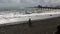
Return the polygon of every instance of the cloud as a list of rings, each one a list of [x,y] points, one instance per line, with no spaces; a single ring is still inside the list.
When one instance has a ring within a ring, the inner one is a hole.
[[[47,6],[54,5],[52,6],[59,5],[60,1],[60,0],[0,0],[0,6],[16,6],[14,5],[19,6],[17,5],[21,6],[20,5],[22,6],[23,5],[27,6],[25,5],[29,6],[38,5],[39,4],[44,6],[45,5],[49,5]]]
[[[0,0],[0,3],[19,3],[21,1],[19,0]]]
[[[44,3],[42,2],[49,3],[59,3],[60,1],[60,0],[0,0],[0,3],[25,3],[23,2],[28,3],[37,3],[41,2]]]

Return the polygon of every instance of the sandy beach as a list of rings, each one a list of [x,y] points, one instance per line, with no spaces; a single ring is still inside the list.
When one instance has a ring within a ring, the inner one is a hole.
[[[6,26],[8,25],[3,26],[0,26],[0,34],[53,34],[57,31],[57,27],[56,29],[57,25],[60,25],[60,17],[56,17],[56,18],[47,19],[43,20],[38,20],[32,21],[32,25],[33,26],[29,27],[28,22],[24,23],[17,24],[11,25]],[[17,21],[17,23],[18,23],[18,22]]]

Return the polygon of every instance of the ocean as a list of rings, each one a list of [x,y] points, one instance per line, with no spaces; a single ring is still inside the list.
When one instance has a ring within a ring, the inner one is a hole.
[[[9,10],[0,10],[0,24],[4,24],[8,23],[17,22],[24,21],[28,21],[30,17],[32,20],[42,19],[46,18],[50,18],[49,14],[50,15],[50,14],[54,14],[54,17],[57,16],[60,16],[60,9],[45,9],[33,8],[23,8],[25,9],[21,9]],[[47,15],[48,13],[48,16],[45,15]],[[56,15],[56,14],[57,14],[58,15]],[[45,16],[46,16],[46,17],[45,18]],[[53,16],[52,15],[52,17],[53,17]]]

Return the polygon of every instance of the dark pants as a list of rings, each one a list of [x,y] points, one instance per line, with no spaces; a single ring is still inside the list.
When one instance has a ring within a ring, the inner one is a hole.
[[[29,19],[29,26],[32,26],[31,19]]]
[[[54,34],[60,34],[60,31],[58,31]]]

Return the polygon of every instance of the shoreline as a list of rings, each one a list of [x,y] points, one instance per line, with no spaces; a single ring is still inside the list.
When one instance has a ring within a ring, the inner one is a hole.
[[[18,24],[16,25],[21,24],[28,24],[28,22],[29,20],[25,21],[21,21],[15,22],[4,23],[6,24],[0,24],[0,26],[5,26],[14,25]],[[48,20],[58,18],[60,18],[60,17],[51,17],[53,18],[41,19],[31,20],[31,22],[36,22],[34,21],[38,22]]]
[[[1,26],[0,29],[0,34],[4,33],[5,34],[45,34],[43,33],[51,34],[56,32],[57,30],[57,25],[60,25],[60,17],[56,17],[56,18],[47,19],[43,20],[38,20],[32,21],[32,27],[30,27],[28,26],[28,22],[20,24],[17,24],[5,26]],[[4,32],[3,33],[3,31],[4,31]]]
[[[6,20],[6,22],[1,21],[3,22],[1,23],[0,24],[0,25],[4,24],[2,25],[6,24],[5,25],[13,24],[11,25],[15,24],[23,23],[29,20],[30,17],[32,21],[33,20],[37,20],[35,21],[40,20],[51,19],[51,18],[60,17],[60,12],[51,13],[53,12],[49,13],[42,13],[36,14],[24,15],[25,16],[21,15],[21,18],[18,18],[10,20]],[[17,22],[18,22],[19,23],[17,23]]]

